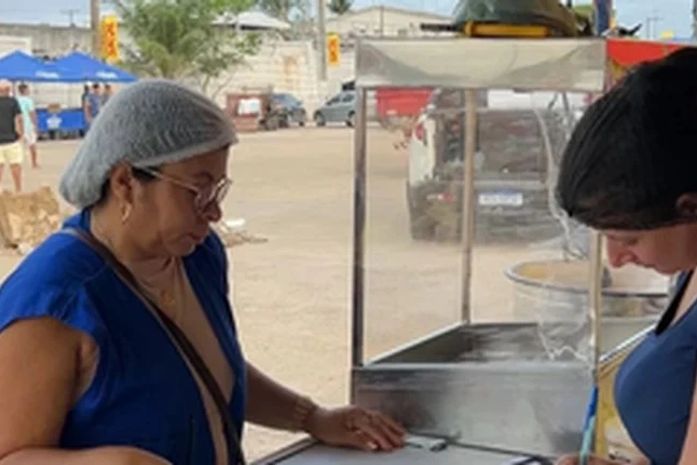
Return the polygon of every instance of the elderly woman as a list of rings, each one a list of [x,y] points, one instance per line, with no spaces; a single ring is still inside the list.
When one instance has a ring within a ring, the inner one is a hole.
[[[227,177],[228,151],[237,138],[224,113],[207,98],[167,81],[146,81],[131,86],[114,96],[97,119],[61,181],[61,194],[81,211],[25,259],[0,290],[0,464],[227,465],[245,462],[239,446],[244,420],[271,427],[306,432],[326,444],[371,450],[390,450],[402,445],[403,429],[382,414],[353,407],[326,409],[271,380],[243,358],[228,298],[226,252],[220,240],[208,227],[222,217],[220,205],[232,181]]]
[[[614,267],[631,263],[667,274],[680,274],[676,294],[656,327],[626,359],[616,376],[615,397],[620,415],[633,441],[653,465],[697,465],[697,276],[694,271],[697,266],[697,49],[686,49],[657,62],[641,66],[591,107],[580,122],[570,142],[561,166],[558,195],[562,207],[572,217],[601,231],[606,238],[608,259]],[[591,458],[589,465],[620,464],[603,458]],[[558,463],[568,465],[580,463],[577,457],[566,457]],[[642,458],[637,458],[634,463],[648,463]]]

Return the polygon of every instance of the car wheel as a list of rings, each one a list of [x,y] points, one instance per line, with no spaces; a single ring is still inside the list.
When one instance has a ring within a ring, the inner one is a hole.
[[[272,117],[266,119],[263,124],[264,129],[268,131],[274,131],[278,129],[279,127],[279,122],[277,118]]]
[[[316,113],[314,117],[315,124],[319,127],[324,127],[326,124],[326,120],[324,116],[320,113]]]
[[[346,123],[348,127],[355,127],[355,118],[356,120],[355,114],[356,113],[353,112],[349,113],[347,122]]]

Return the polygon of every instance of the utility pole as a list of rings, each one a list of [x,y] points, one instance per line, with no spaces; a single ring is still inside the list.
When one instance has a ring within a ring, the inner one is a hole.
[[[68,16],[69,24],[69,50],[74,51],[76,45],[74,37],[74,32],[76,24],[74,20],[77,13],[79,13],[80,9],[68,9],[60,11],[61,13]]]
[[[662,18],[655,14],[646,18],[647,33],[647,39],[651,40],[655,38],[656,34],[655,33],[657,28],[657,24]]]
[[[380,9],[380,38],[384,37],[385,33],[385,23],[384,19],[385,9],[384,5],[381,2]]]
[[[693,0],[692,11],[692,20],[693,20],[692,24],[693,38],[697,40],[697,0]]]
[[[317,38],[319,69],[319,81],[326,82],[328,78],[327,65],[327,44],[326,21],[326,7],[325,0],[317,0]]]
[[[69,26],[74,27],[75,23],[74,19],[76,14],[80,12],[80,10],[78,9],[64,9],[66,10],[61,10],[61,14],[68,16],[69,24]]]
[[[90,19],[92,43],[92,55],[98,58],[101,54],[100,33],[100,0],[90,0]]]

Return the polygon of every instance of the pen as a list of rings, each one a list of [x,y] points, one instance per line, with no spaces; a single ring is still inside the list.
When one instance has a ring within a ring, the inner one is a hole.
[[[598,386],[594,384],[591,394],[585,418],[582,442],[580,452],[580,465],[588,465],[588,461],[594,436],[596,421],[596,414],[598,399]]]

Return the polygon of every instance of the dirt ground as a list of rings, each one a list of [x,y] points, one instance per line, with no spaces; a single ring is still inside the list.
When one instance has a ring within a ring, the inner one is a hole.
[[[348,400],[349,370],[349,331],[351,284],[353,174],[352,131],[345,128],[308,128],[242,136],[240,145],[234,149],[229,170],[235,184],[224,206],[226,219],[244,218],[249,233],[268,241],[235,247],[231,251],[233,295],[240,334],[248,359],[273,377],[329,405],[341,404]],[[369,131],[369,170],[368,197],[370,201],[366,234],[366,354],[370,357],[460,320],[462,290],[457,278],[463,257],[455,245],[412,241],[409,235],[405,190],[407,151],[397,151],[392,145],[399,137],[376,128]],[[474,319],[493,320],[511,317],[513,288],[503,272],[519,260],[560,255],[540,245],[516,244],[476,247],[473,283]],[[44,185],[54,186],[75,149],[76,142],[44,142],[39,145],[41,169],[24,168],[27,190]],[[292,440],[294,436],[249,427],[245,441],[250,458],[259,457]],[[6,276],[21,258],[10,251],[0,253],[0,276]],[[10,188],[9,172],[2,181],[2,187]]]

